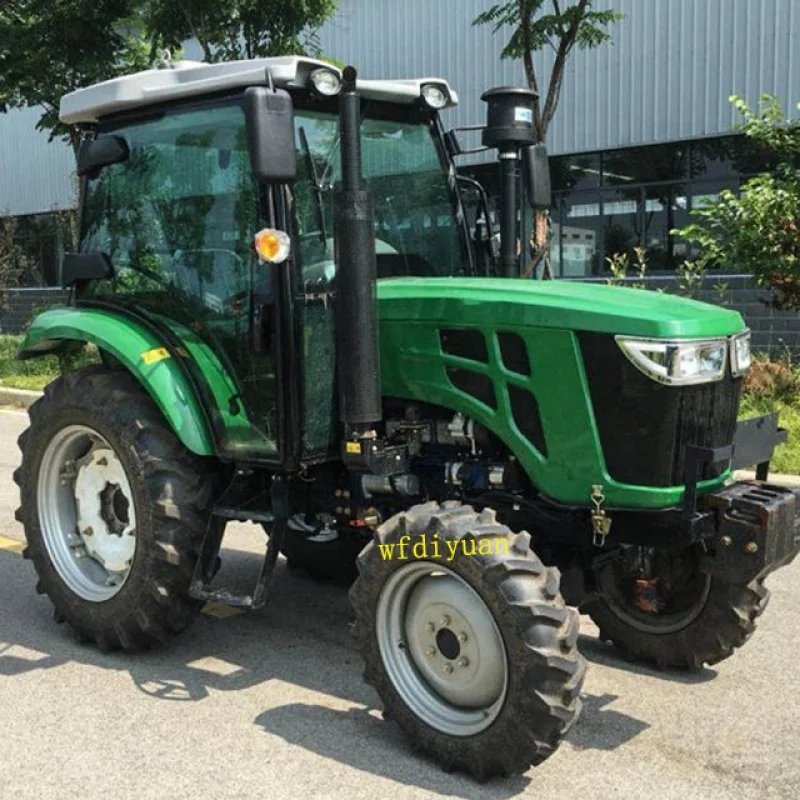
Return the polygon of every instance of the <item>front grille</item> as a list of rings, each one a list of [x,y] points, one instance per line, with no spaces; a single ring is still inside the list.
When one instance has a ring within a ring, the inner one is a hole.
[[[683,486],[686,445],[721,447],[733,443],[742,379],[734,379],[728,371],[724,379],[715,383],[682,387],[665,386],[644,375],[629,362],[611,335],[582,332],[578,334],[594,412],[608,472],[613,479],[623,483],[652,486]],[[728,463],[704,464],[700,480],[718,477],[728,468]]]

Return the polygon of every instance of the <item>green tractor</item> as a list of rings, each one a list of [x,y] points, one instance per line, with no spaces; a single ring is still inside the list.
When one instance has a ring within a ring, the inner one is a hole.
[[[773,416],[736,425],[740,388],[750,361],[749,332],[734,311],[649,292],[570,282],[521,280],[518,253],[523,206],[546,207],[550,191],[545,151],[533,140],[532,93],[519,89],[491,90],[482,145],[500,152],[499,244],[487,204],[480,234],[471,228],[463,194],[476,188],[455,171],[458,138],[444,129],[438,113],[458,100],[443,80],[357,81],[355,71],[294,57],[207,65],[185,62],[104,82],[63,97],[60,118],[88,131],[79,158],[82,192],[80,252],[66,258],[62,274],[72,302],[35,318],[18,357],[25,359],[96,346],[103,362],[56,379],[32,408],[17,475],[28,553],[57,618],[103,649],[135,650],[160,645],[186,628],[207,600],[254,608],[263,607],[278,555],[319,578],[357,578],[351,589],[358,645],[385,712],[443,766],[481,778],[522,772],[552,755],[578,715],[585,663],[578,650],[579,608],[628,656],[662,667],[689,668],[720,662],[748,639],[768,599],[763,579],[800,550],[795,492],[766,483],[768,462],[783,434]],[[238,596],[217,585],[221,541],[229,520],[254,521],[268,536],[263,566],[251,595]],[[733,467],[760,464],[758,482],[732,483]]]

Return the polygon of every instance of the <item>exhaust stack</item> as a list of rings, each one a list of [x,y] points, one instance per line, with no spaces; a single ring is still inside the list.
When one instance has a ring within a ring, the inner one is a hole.
[[[335,258],[337,267],[335,310],[340,419],[344,426],[344,437],[348,440],[374,437],[374,427],[382,418],[377,325],[375,242],[372,195],[365,187],[362,174],[360,126],[360,101],[356,87],[356,69],[349,65],[344,70],[339,102],[340,114],[341,183],[334,194]]]

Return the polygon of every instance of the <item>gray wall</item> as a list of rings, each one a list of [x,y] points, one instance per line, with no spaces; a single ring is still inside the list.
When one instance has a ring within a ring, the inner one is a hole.
[[[17,216],[67,209],[75,206],[76,188],[72,176],[75,166],[75,160],[71,148],[60,141],[48,142],[47,134],[36,131],[35,126],[41,114],[41,109],[19,109],[0,114],[0,216],[10,215]]]
[[[613,8],[626,14],[626,19],[610,28],[616,44],[589,51],[576,51],[566,71],[561,102],[548,142],[552,154],[590,150],[709,135],[730,131],[737,118],[726,98],[735,91],[754,104],[761,93],[777,93],[793,110],[800,99],[800,2],[796,0],[596,0],[596,8]],[[508,38],[506,33],[493,34],[489,26],[475,28],[470,23],[478,13],[491,5],[492,0],[340,0],[337,16],[322,29],[321,37],[325,53],[360,67],[365,76],[382,78],[436,75],[448,79],[460,94],[461,107],[448,115],[449,124],[481,124],[485,111],[479,95],[490,86],[525,83],[520,62],[499,61],[499,53]],[[540,73],[547,73],[551,60],[548,53],[540,53],[535,62]]]
[[[7,334],[13,334],[22,333],[33,316],[51,306],[65,303],[69,295],[68,291],[56,288],[32,288],[30,289],[14,289],[7,292],[4,311],[0,311],[0,332]]]
[[[739,312],[752,332],[752,346],[754,351],[778,357],[790,350],[795,357],[800,356],[800,313],[776,311],[769,305],[770,291],[756,287],[749,276],[715,276],[707,278],[699,289],[692,293],[692,299],[726,307]],[[643,282],[652,290],[661,289],[671,293],[676,291],[674,280],[668,276],[649,276]],[[585,282],[600,282],[605,283],[605,279],[589,279]],[[635,278],[630,278],[629,282],[642,282]]]

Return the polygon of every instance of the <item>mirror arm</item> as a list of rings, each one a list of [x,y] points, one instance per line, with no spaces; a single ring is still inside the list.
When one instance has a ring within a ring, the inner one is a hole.
[[[492,246],[495,234],[491,218],[489,198],[486,188],[477,180],[465,175],[456,175],[457,182],[473,188],[478,194],[483,211],[484,218],[486,222],[483,243],[486,247],[486,252],[492,266],[496,269],[497,265],[497,258]]]

